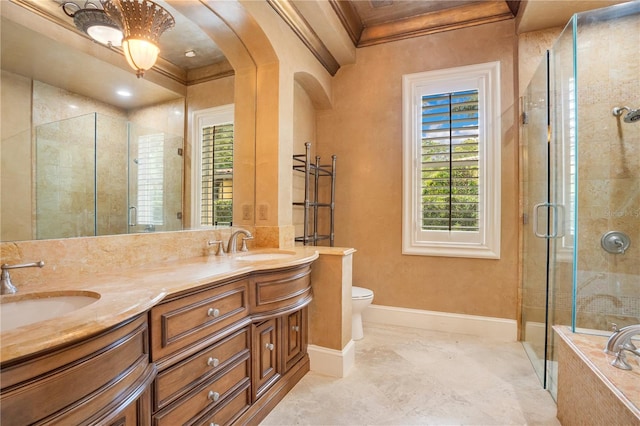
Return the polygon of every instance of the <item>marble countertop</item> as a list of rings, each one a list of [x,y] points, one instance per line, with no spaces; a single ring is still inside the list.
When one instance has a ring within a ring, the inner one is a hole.
[[[283,268],[313,261],[319,257],[318,253],[333,254],[332,249],[317,250],[321,247],[297,247],[285,250],[269,249],[253,249],[249,254],[277,252],[290,252],[291,256],[278,259],[254,261],[237,259],[249,253],[239,253],[231,255],[199,257],[164,263],[143,265],[134,268],[109,271],[99,275],[56,283],[43,283],[43,292],[92,292],[101,295],[96,302],[54,319],[42,321],[0,333],[0,362],[4,363],[54,347],[85,338],[98,333],[145,312],[168,296],[178,294],[213,282],[241,276],[256,271]],[[0,303],[9,302],[13,299],[29,297],[27,292],[14,295],[0,297]]]

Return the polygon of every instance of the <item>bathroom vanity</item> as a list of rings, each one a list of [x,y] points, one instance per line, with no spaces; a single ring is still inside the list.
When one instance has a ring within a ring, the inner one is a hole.
[[[220,259],[193,259],[97,278],[93,285],[82,284],[82,288],[101,294],[98,301],[67,315],[3,332],[1,370],[0,421],[3,425],[46,424],[168,425],[187,424],[257,424],[310,368],[307,352],[307,306],[312,299],[310,276],[312,263],[319,254],[309,250],[297,250],[287,257],[247,262],[231,257]]]

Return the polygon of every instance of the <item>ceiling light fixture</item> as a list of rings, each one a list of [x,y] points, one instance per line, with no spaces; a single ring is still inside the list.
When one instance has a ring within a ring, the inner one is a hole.
[[[76,3],[69,1],[64,3],[62,6],[64,13],[73,18],[75,26],[81,31],[88,35],[94,40],[109,47],[113,46],[117,47],[121,46],[123,34],[119,26],[103,10],[89,0],[87,0],[82,8]]]
[[[175,20],[169,12],[151,0],[101,0],[105,13],[123,29],[122,48],[128,63],[136,72],[138,78],[142,77],[145,71],[151,68],[157,60],[159,52],[158,41],[163,32],[175,26]]]

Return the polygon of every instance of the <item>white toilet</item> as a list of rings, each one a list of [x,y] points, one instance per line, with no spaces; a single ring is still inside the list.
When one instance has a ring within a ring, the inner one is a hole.
[[[355,286],[352,286],[352,340],[359,340],[363,338],[362,313],[366,307],[372,303],[374,295],[373,291],[369,289]]]

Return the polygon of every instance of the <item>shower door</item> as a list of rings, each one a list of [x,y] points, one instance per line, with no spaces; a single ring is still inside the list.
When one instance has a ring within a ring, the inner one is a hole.
[[[183,162],[182,155],[183,141],[182,137],[172,136],[156,129],[146,128],[129,122],[128,153],[128,210],[129,232],[146,232],[182,230],[182,188]]]
[[[549,188],[549,96],[548,73],[548,55],[546,55],[536,71],[522,99],[523,121],[521,139],[523,178],[523,212],[524,216],[523,247],[523,279],[521,340],[535,370],[543,385],[546,386],[546,346],[548,330],[549,267],[549,239],[537,237],[548,233],[545,224],[549,222],[544,215],[548,214]]]
[[[543,385],[555,398],[557,372],[555,360],[553,325],[572,325],[572,293],[574,256],[576,173],[576,101],[574,48],[572,19],[539,66],[523,98],[523,111],[526,118],[522,128],[523,206],[524,215],[523,244],[522,340],[525,349]]]

